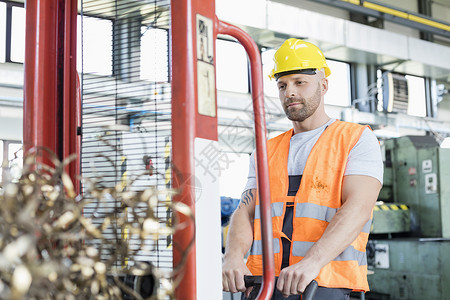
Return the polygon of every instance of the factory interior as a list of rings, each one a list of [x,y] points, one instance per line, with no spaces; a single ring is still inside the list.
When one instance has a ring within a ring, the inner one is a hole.
[[[370,292],[352,291],[349,299],[450,300],[450,184],[450,42],[450,0],[44,0],[0,0],[0,154],[2,158],[0,198],[0,299],[241,299],[242,294],[222,290],[222,262],[231,216],[238,207],[247,182],[250,154],[274,137],[293,128],[281,106],[276,82],[270,78],[276,50],[289,38],[302,39],[321,48],[331,72],[324,100],[326,114],[335,119],[369,126],[379,141],[384,166],[383,185],[374,208],[367,248],[367,276]]]

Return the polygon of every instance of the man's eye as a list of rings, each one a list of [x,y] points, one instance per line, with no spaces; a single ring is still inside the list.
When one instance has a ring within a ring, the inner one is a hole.
[[[282,85],[278,87],[280,91],[281,90],[285,88],[285,85]]]

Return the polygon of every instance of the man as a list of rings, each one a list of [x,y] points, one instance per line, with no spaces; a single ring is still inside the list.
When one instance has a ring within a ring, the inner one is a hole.
[[[382,185],[383,165],[379,143],[370,129],[365,126],[331,119],[324,110],[324,96],[328,89],[329,69],[322,51],[313,44],[297,39],[288,39],[276,52],[274,58],[275,65],[271,76],[276,79],[281,103],[286,115],[293,125],[292,129],[268,141],[268,154],[273,230],[274,256],[277,281],[273,299],[298,299],[309,283],[315,279],[319,285],[315,299],[348,299],[351,291],[368,291],[367,274],[367,263],[365,250],[370,229],[372,211]],[[258,293],[245,288],[244,275],[262,275],[262,254],[259,212],[259,201],[257,196],[254,153],[250,161],[249,178],[239,206],[231,219],[223,265],[223,290],[233,292],[245,292],[246,297],[254,298]],[[246,265],[243,257],[250,250]]]

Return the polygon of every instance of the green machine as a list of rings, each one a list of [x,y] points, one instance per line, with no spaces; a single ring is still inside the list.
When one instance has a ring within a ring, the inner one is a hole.
[[[397,299],[401,300],[428,299],[450,299],[450,149],[440,148],[433,136],[407,136],[384,141],[385,167],[383,188],[373,215],[373,224],[367,250],[370,274],[368,278],[371,291],[366,297],[370,299]]]

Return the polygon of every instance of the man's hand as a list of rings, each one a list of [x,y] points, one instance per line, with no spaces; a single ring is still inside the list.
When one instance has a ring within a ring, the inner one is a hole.
[[[226,248],[222,270],[222,276],[223,290],[233,292],[246,292],[247,298],[250,294],[252,288],[245,289],[244,275],[252,275],[244,262],[244,257],[252,245],[253,239],[253,225],[256,197],[256,189],[245,190],[241,197],[241,202],[238,208],[233,214],[231,218],[227,239],[226,237]]]
[[[245,287],[244,279],[244,275],[252,275],[251,273],[245,264],[242,258],[225,258],[222,268],[222,276],[223,290],[228,291],[233,293],[240,292],[245,292],[246,297],[249,297],[252,287],[248,288]]]
[[[307,262],[304,258],[303,260],[291,266],[284,268],[280,273],[277,284],[277,289],[282,293],[285,298],[291,295],[297,295],[303,293],[308,284],[318,276],[321,268],[315,266],[314,262]]]

